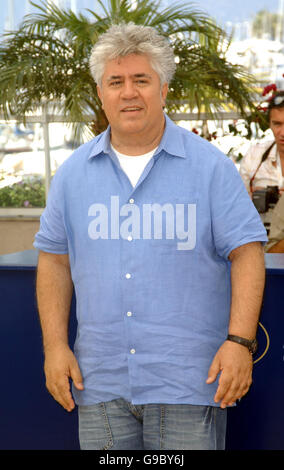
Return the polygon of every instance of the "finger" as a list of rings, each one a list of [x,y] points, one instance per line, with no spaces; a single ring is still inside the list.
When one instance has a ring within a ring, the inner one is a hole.
[[[73,410],[75,406],[70,389],[69,375],[65,375],[67,376],[63,376],[63,377],[57,385],[58,394],[61,401],[62,406],[68,411],[72,411]]]
[[[64,394],[60,391],[54,395],[54,397],[63,408],[70,412],[71,411],[74,409],[75,405],[71,393],[65,392]]]
[[[72,411],[75,405],[71,395],[68,377],[66,377],[68,376],[64,377],[59,381],[53,382],[50,384],[51,383],[47,383],[47,388],[48,390],[56,401],[64,408],[68,411]]]
[[[217,403],[223,400],[225,396],[230,388],[233,378],[229,376],[223,371],[222,372],[220,376],[219,383],[214,399],[215,402]]]
[[[208,377],[206,381],[207,384],[209,384],[213,383],[216,379],[220,371],[220,365],[218,360],[216,359],[214,359],[209,369],[208,373]]]
[[[83,382],[83,378],[79,367],[77,361],[74,361],[74,362],[71,368],[70,369],[70,376],[75,386],[78,390],[83,390],[84,388]]]
[[[240,391],[240,393],[238,399],[240,399],[247,394],[249,390],[252,383],[251,377],[243,386]]]
[[[233,380],[225,395],[223,396],[221,406],[223,407],[228,406],[232,406],[236,401],[244,396],[248,391],[250,387],[251,383],[251,379],[246,378],[240,381],[238,380]]]
[[[238,383],[232,382],[230,386],[227,391],[223,397],[221,401],[221,408],[226,408],[224,407],[230,406],[235,403],[238,398],[240,398],[241,394],[241,390]]]

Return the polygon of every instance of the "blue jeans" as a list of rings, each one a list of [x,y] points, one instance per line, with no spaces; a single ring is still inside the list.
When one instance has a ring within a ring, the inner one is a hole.
[[[223,450],[225,446],[226,424],[226,410],[217,407],[181,404],[177,405],[161,404],[133,405],[123,399],[117,399],[112,401],[89,406],[79,406],[79,437],[81,450],[179,450]]]

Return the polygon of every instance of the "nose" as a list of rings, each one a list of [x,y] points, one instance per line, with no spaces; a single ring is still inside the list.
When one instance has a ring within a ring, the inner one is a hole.
[[[136,98],[138,93],[134,83],[133,84],[132,80],[125,80],[121,93],[121,97],[124,99],[131,99]]]

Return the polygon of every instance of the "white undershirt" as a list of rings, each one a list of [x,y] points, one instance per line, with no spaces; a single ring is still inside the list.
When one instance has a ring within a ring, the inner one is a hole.
[[[157,147],[151,151],[145,154],[136,156],[131,156],[123,154],[119,152],[111,145],[112,150],[114,151],[118,158],[121,167],[128,177],[133,187],[136,185],[143,171],[147,164],[155,153]]]

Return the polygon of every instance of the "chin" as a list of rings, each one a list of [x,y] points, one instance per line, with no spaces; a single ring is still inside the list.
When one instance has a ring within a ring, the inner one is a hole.
[[[144,130],[144,126],[140,124],[141,125],[136,125],[138,124],[130,121],[124,126],[123,125],[122,132],[125,133],[131,133],[131,134],[135,133],[139,133]]]

